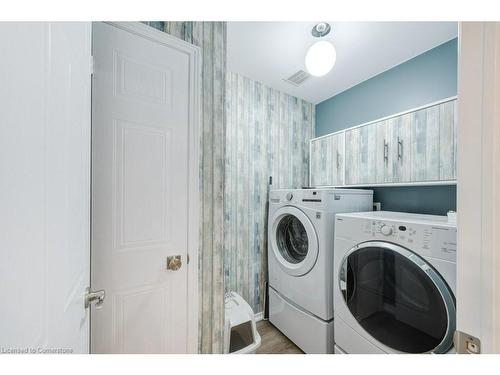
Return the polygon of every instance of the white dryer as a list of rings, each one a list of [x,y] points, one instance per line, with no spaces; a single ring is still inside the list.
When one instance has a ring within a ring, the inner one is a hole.
[[[333,284],[334,218],[336,213],[344,212],[366,211],[372,209],[373,195],[372,190],[336,189],[299,189],[295,190],[274,190],[270,191],[268,239],[269,295],[269,320],[275,326],[307,353],[332,353],[334,348],[333,335],[333,297],[332,290]]]
[[[445,353],[452,350],[456,319],[455,291],[456,281],[456,224],[449,222],[446,216],[437,216],[378,211],[374,212],[337,215],[334,259],[335,351],[350,353]]]

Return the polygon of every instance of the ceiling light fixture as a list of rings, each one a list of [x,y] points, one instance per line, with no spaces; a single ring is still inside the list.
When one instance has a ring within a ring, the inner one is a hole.
[[[336,52],[335,48],[331,42],[324,40],[316,41],[312,46],[310,46],[306,54],[305,61],[306,68],[311,75],[318,77],[326,75],[333,67],[336,61]],[[320,38],[325,36],[330,32],[331,28],[328,23],[319,23],[313,27],[311,33],[313,37]]]

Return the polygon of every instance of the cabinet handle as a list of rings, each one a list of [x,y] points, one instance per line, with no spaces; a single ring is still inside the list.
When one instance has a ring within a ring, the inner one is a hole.
[[[336,155],[336,161],[337,169],[341,168],[340,167],[341,157],[340,159],[340,154],[337,150]]]
[[[398,160],[402,160],[403,156],[403,141],[402,139],[398,137]]]
[[[389,148],[388,144],[384,138],[384,146],[383,153],[384,161],[387,162],[388,162],[388,146]]]

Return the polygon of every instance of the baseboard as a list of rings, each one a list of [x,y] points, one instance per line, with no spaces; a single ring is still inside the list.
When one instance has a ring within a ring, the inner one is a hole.
[[[257,322],[263,320],[264,316],[264,312],[263,311],[255,314],[254,315],[255,321]]]

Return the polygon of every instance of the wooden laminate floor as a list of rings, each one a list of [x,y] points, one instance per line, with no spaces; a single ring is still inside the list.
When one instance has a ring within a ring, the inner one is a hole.
[[[257,350],[257,354],[304,354],[301,350],[275,327],[267,321],[262,320],[262,321],[257,322],[257,329],[261,337],[261,346]]]

